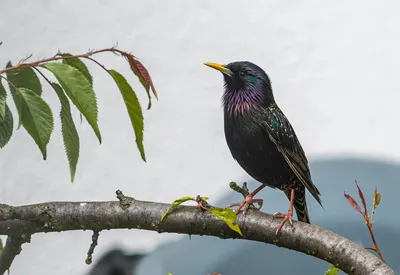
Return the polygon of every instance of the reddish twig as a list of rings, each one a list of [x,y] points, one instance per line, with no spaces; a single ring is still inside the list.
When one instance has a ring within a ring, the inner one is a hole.
[[[52,61],[74,58],[87,58],[93,55],[104,52],[109,52],[118,53],[124,56],[133,56],[133,55],[127,52],[111,47],[113,48],[107,48],[99,50],[93,50],[86,53],[82,54],[67,56],[63,56],[59,53],[49,58],[46,58],[41,60],[28,63],[19,63],[13,66],[0,70],[0,74],[2,74],[8,71],[19,69],[26,67],[35,67],[40,65],[40,64]]]
[[[363,216],[366,225],[370,234],[373,243],[373,247],[366,247],[365,249],[371,250],[375,251],[383,262],[385,263],[385,261],[381,252],[378,245],[373,232],[373,216],[375,212],[375,210],[380,201],[380,195],[375,188],[374,196],[374,200],[371,217],[368,214],[366,202],[364,195],[361,189],[358,184],[357,180],[355,180],[355,183],[358,190],[359,196],[361,200],[364,210],[365,211],[361,211],[361,209],[357,202],[349,195],[345,193],[344,195],[352,207]],[[377,196],[379,196],[379,199],[377,199]]]

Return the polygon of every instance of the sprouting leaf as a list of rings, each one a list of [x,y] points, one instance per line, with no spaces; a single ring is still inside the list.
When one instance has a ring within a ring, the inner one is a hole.
[[[374,190],[373,205],[373,213],[374,213],[377,207],[380,203],[381,199],[381,195],[379,191],[378,193],[376,186]]]
[[[142,85],[145,89],[147,93],[149,101],[148,108],[146,109],[151,109],[151,104],[150,87],[156,99],[158,99],[158,96],[151,78],[147,70],[144,66],[139,60],[135,59],[133,55],[125,55],[130,65],[132,71],[139,79]]]
[[[5,113],[4,117],[0,117],[0,148],[3,148],[9,141],[12,135],[13,131],[13,119],[11,111],[6,103],[5,108]]]
[[[171,206],[162,216],[160,221],[164,221],[163,220],[167,215],[168,213],[181,204],[185,202],[190,200],[195,201],[195,198],[193,197],[185,196],[187,197],[183,197],[174,201]]]
[[[32,137],[38,146],[43,156],[44,160],[46,160],[47,154],[46,146],[49,143],[50,137],[54,127],[53,115],[49,106],[43,99],[30,89],[22,88],[16,88],[16,94],[20,101],[21,113],[21,120],[23,126]]]
[[[97,105],[96,96],[93,90],[92,86],[85,76],[79,70],[72,66],[65,64],[54,62],[50,62],[52,63],[47,63],[41,66],[47,69],[53,73],[69,98],[87,120],[92,127],[100,143],[101,143],[101,136],[100,131],[98,125],[98,110]]]
[[[66,58],[68,59],[64,59],[61,61],[65,64],[67,64],[79,70],[86,78],[89,81],[92,86],[93,84],[93,79],[87,67],[84,63],[83,61],[82,61],[78,58]],[[71,54],[67,53],[62,53],[59,55],[64,56],[72,56]]]
[[[137,146],[143,160],[146,161],[143,143],[143,127],[144,129],[143,120],[143,116],[139,101],[135,93],[129,84],[126,80],[121,74],[114,70],[109,70],[109,72],[113,78],[117,85],[121,93],[127,109],[134,131],[136,139]]]
[[[202,200],[205,201],[209,200],[209,197],[201,197]]]
[[[341,270],[333,265],[331,265],[329,269],[325,272],[325,275],[338,275],[340,271]]]
[[[5,89],[3,85],[2,84],[2,79],[0,76],[0,119],[5,117],[6,113],[6,100],[7,94]]]
[[[79,151],[80,145],[79,138],[71,113],[70,103],[61,86],[56,83],[51,83],[51,84],[58,96],[61,104],[60,118],[61,122],[61,128],[64,144],[65,149],[70,167],[71,181],[72,183],[74,180],[78,160],[79,158]]]
[[[348,201],[351,206],[357,211],[362,214],[361,210],[357,202],[349,195],[345,193],[344,194],[344,195]]]
[[[33,91],[36,95],[41,96],[42,94],[42,89],[41,84],[34,70],[30,67],[23,67],[23,68],[11,70],[6,72],[7,79],[14,85],[9,84],[10,91],[20,117],[21,115],[21,110],[20,103],[21,101],[16,93],[15,88],[25,88]],[[6,66],[7,68],[12,67],[11,61],[9,61]],[[17,129],[19,129],[21,125],[21,118],[19,118],[18,126]]]
[[[168,275],[173,275],[170,273],[168,273]]]
[[[359,197],[360,197],[365,210],[366,211],[367,211],[366,208],[367,210],[366,201],[364,195],[362,191],[358,185],[357,179],[356,181],[355,179],[355,183],[357,187],[359,193]]]
[[[223,221],[233,230],[242,235],[242,233],[238,225],[239,224],[235,224],[237,217],[236,213],[231,209],[229,208],[224,208],[226,209],[212,207],[211,206],[210,211],[214,216]]]

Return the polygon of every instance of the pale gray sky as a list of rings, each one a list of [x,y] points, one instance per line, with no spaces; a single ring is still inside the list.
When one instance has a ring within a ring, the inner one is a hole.
[[[138,199],[168,202],[185,195],[206,195],[215,201],[228,191],[228,181],[247,179],[246,175],[231,157],[224,140],[221,104],[222,76],[201,64],[206,61],[225,63],[237,60],[248,60],[257,63],[269,73],[278,103],[292,123],[309,158],[350,155],[371,157],[397,163],[400,159],[398,144],[400,123],[398,119],[400,46],[398,10],[400,3],[388,0],[384,4],[373,1],[342,1],[329,2],[311,1],[235,1],[229,0],[181,1],[76,1],[21,1],[3,0],[0,11],[0,40],[4,42],[0,49],[0,65],[11,59],[14,63],[33,52],[33,60],[53,55],[59,49],[66,52],[80,53],[90,48],[108,47],[118,42],[121,49],[132,51],[149,68],[161,100],[154,103],[151,111],[145,111],[145,145],[148,163],[143,163],[136,148],[130,123],[121,97],[113,81],[102,70],[91,66],[100,109],[99,123],[104,143],[99,147],[93,132],[86,122],[78,126],[82,149],[75,182],[69,183],[69,172],[61,138],[59,120],[48,148],[48,161],[44,162],[38,149],[24,129],[16,131],[10,143],[0,153],[0,165],[2,180],[0,199],[1,203],[22,204],[53,200],[112,200],[117,188]],[[83,263],[90,243],[90,232],[73,232],[62,234],[35,235],[11,268],[17,274],[23,274],[34,267],[35,274],[52,275],[57,265],[58,274],[82,274],[88,267]],[[131,251],[154,248],[157,244],[177,236],[133,231],[102,232],[97,254],[118,243]],[[100,57],[106,67],[118,70],[127,76],[145,106],[146,96],[124,60],[111,54]],[[44,84],[44,96],[58,114],[59,106],[57,96]]]

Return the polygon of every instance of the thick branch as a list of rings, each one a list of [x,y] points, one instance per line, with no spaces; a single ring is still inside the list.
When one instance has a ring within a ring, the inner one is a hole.
[[[268,214],[251,209],[245,217],[240,214],[238,218],[238,223],[243,234],[243,238],[229,228],[226,224],[216,218],[210,213],[199,210],[192,206],[180,206],[174,209],[161,224],[160,217],[170,206],[169,204],[141,201],[126,197],[119,193],[120,202],[54,202],[22,206],[16,206],[0,205],[0,235],[18,236],[32,234],[40,232],[55,232],[73,230],[91,229],[97,232],[104,229],[129,229],[133,228],[156,231],[160,233],[165,232],[196,235],[208,235],[223,238],[240,238],[272,244],[308,254],[331,263],[350,274],[396,274],[389,267],[368,251],[349,240],[330,231],[317,226],[294,221],[293,228],[286,224],[277,237],[275,231],[279,221]]]

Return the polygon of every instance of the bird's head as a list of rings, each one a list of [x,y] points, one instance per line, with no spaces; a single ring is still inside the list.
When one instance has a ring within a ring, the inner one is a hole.
[[[225,90],[223,97],[223,102],[225,109],[231,112],[242,112],[251,111],[256,107],[264,106],[274,102],[270,79],[263,69],[253,63],[246,61],[239,61],[223,65],[215,63],[203,63],[206,65],[221,72],[224,76]]]

